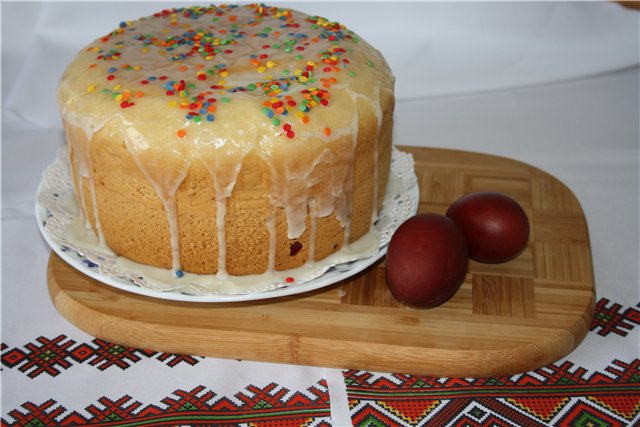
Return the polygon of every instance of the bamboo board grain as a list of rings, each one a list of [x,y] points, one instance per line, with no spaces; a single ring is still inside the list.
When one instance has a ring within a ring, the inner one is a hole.
[[[568,188],[555,178],[531,166],[505,158],[475,153],[442,149],[400,147],[413,154],[421,192],[419,211],[444,213],[449,204],[463,194],[483,190],[500,191],[516,199],[528,214],[531,224],[530,240],[524,252],[516,259],[504,264],[483,264],[472,261],[464,283],[456,295],[442,306],[427,310],[408,308],[398,303],[388,291],[384,277],[384,260],[352,278],[313,292],[270,300],[210,304],[166,301],[125,292],[97,282],[69,266],[54,253],[49,258],[48,277],[50,296],[58,311],[73,324],[92,335],[122,345],[165,352],[297,364],[431,375],[475,377],[513,374],[544,366],[570,353],[586,335],[594,312],[595,288],[587,225],[579,203]]]

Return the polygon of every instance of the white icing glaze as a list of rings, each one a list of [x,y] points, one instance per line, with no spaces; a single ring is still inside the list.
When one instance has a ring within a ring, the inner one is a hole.
[[[308,256],[307,263],[311,263],[315,262],[315,245],[317,233],[317,227],[318,209],[316,200],[311,200],[309,203],[309,217],[310,221],[309,244],[309,251]]]
[[[223,277],[227,276],[226,265],[226,250],[225,227],[226,207],[228,199],[230,198],[242,165],[242,157],[235,161],[233,167],[225,174],[225,169],[218,164],[214,167],[209,169],[213,179],[216,198],[216,221],[218,245],[218,257],[217,261],[218,269],[218,276]]]
[[[180,261],[179,236],[176,193],[178,189],[187,175],[190,165],[188,159],[183,159],[182,163],[174,162],[173,165],[180,165],[174,169],[168,168],[159,168],[153,167],[156,160],[156,151],[147,149],[144,138],[132,127],[124,125],[124,141],[136,164],[153,187],[164,208],[169,228],[172,263],[172,268],[174,272],[181,269]],[[176,157],[180,153],[171,153]]]
[[[379,171],[379,152],[381,140],[381,132],[383,115],[382,111],[381,100],[380,87],[378,84],[376,87],[376,102],[372,102],[376,116],[377,121],[376,140],[372,154],[373,158],[373,204],[371,224],[375,222],[378,216],[378,205],[379,183],[378,177]]]
[[[88,230],[93,228],[88,217],[84,213],[89,212],[84,190],[85,183],[88,184],[91,206],[95,228],[101,246],[106,246],[104,236],[101,225],[97,200],[96,195],[95,181],[92,172],[91,158],[88,145],[79,143],[76,143],[71,145],[70,156],[70,160],[74,166],[76,173],[76,181],[77,189],[76,194],[83,213],[85,226]],[[67,138],[71,140],[75,140],[75,138]]]
[[[61,106],[61,113],[65,121],[72,126],[81,130],[82,130],[85,136],[89,141],[93,139],[94,134],[105,127],[107,120],[106,118],[101,119],[76,113],[68,108]]]
[[[336,194],[338,197],[334,212],[337,218],[340,222],[344,230],[343,247],[348,247],[351,235],[351,220],[353,185],[353,170],[356,144],[358,139],[358,130],[359,126],[358,109],[354,110],[352,126],[353,132],[350,139],[351,144],[350,148],[347,152],[348,157],[343,159],[349,166],[343,177],[343,184],[342,191]]]
[[[266,272],[268,273],[272,273],[275,271],[276,249],[276,241],[277,243],[276,235],[275,212],[275,205],[271,203],[271,213],[266,220],[266,225],[269,237],[269,245],[268,264]]]

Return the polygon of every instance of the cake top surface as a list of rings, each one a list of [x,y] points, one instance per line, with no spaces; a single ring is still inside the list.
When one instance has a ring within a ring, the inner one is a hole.
[[[58,90],[58,102],[64,121],[83,129],[89,136],[112,125],[120,129],[130,150],[165,147],[183,152],[185,145],[198,148],[232,146],[243,152],[255,147],[268,155],[275,145],[312,139],[329,141],[337,136],[352,133],[359,98],[379,105],[380,93],[393,93],[394,79],[386,62],[379,52],[342,24],[317,16],[310,16],[293,10],[259,4],[183,7],[167,10],[133,21],[122,21],[115,30],[91,43],[76,56],[63,75]]]

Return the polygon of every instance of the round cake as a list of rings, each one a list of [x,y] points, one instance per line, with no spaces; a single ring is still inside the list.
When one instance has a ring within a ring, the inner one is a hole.
[[[381,53],[340,23],[287,9],[256,4],[176,8],[133,21],[122,21],[115,30],[81,50],[63,74],[58,90],[58,100],[69,148],[69,159],[77,203],[89,227],[93,229],[100,242],[118,255],[142,264],[183,272],[240,276],[292,269],[326,257],[366,235],[372,227],[382,203],[390,167],[394,98],[394,78]]]

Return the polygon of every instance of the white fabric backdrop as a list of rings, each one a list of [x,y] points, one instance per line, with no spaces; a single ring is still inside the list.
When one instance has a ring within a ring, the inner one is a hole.
[[[589,76],[626,68],[638,64],[638,17],[616,4],[596,2],[500,2],[494,3],[382,2],[275,2],[344,23],[385,54],[397,79],[397,98],[402,101],[407,99],[469,93],[545,83]],[[77,52],[91,41],[111,31],[123,20],[145,16],[177,4],[152,2],[132,3],[117,2],[29,3],[3,3],[3,35],[2,54],[5,65],[2,91],[7,108],[38,127],[58,127],[59,123],[54,98],[57,81],[66,66]]]
[[[297,3],[293,7],[343,22],[381,50],[396,74],[398,99],[394,140],[397,144],[440,147],[479,151],[518,159],[552,173],[574,191],[582,205],[589,224],[598,295],[633,306],[640,300],[638,265],[639,205],[639,14],[611,3],[374,3]],[[50,251],[38,233],[33,213],[34,195],[42,171],[65,141],[55,104],[55,90],[60,73],[80,48],[116,27],[121,20],[146,15],[176,3],[2,3],[2,107],[2,341],[16,347],[38,336],[54,337],[61,333],[80,342],[92,339],[58,316],[46,292],[46,262]],[[334,425],[348,425],[349,415],[340,372],[336,370],[206,359],[195,369],[176,369],[164,378],[149,378],[150,365],[140,364],[125,372],[113,371],[100,390],[90,388],[96,370],[83,366],[55,378],[57,399],[68,408],[81,409],[102,395],[119,396],[123,385],[138,381],[134,398],[152,403],[179,387],[200,383],[226,385],[230,394],[247,384],[248,378],[265,384],[274,379],[292,389],[309,387],[322,377],[329,380]],[[592,333],[569,357],[587,369],[602,370],[613,356],[625,362],[638,357],[640,336],[636,328],[630,340],[611,335],[605,347]],[[51,396],[53,379],[43,376],[32,381],[16,370],[2,370],[2,407],[8,411],[27,401],[39,402]]]

